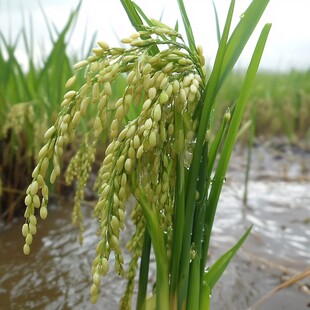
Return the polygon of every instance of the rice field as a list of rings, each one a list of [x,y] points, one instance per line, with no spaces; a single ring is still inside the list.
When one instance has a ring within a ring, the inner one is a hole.
[[[285,73],[269,72],[262,71],[258,73],[253,89],[250,95],[249,102],[244,118],[244,123],[247,123],[251,118],[251,111],[256,105],[256,137],[267,140],[273,137],[285,137],[288,143],[299,143],[309,146],[309,128],[310,122],[309,110],[310,74],[309,70],[301,71],[295,71],[294,70]],[[229,79],[219,95],[219,99],[226,105],[230,104],[235,100],[236,94],[240,88],[240,81],[243,73],[238,72]]]
[[[178,2],[186,32],[184,40],[177,27],[171,28],[159,21],[148,19],[140,7],[128,0],[121,0],[124,8],[137,32],[120,41],[125,47],[110,47],[106,42],[91,40],[85,49],[85,40],[81,44],[84,55],[68,53],[68,36],[73,29],[79,6],[70,16],[63,30],[49,36],[54,47],[38,61],[34,56],[32,37],[23,31],[13,42],[0,33],[0,171],[0,216],[2,222],[9,223],[25,217],[21,235],[25,236],[24,254],[29,256],[39,217],[45,221],[48,214],[47,204],[74,192],[72,221],[79,229],[79,241],[83,244],[85,230],[82,206],[87,200],[85,188],[94,183],[90,196],[100,198],[92,207],[99,224],[99,239],[92,267],[91,302],[97,303],[102,279],[108,273],[112,252],[115,272],[128,281],[120,304],[123,309],[129,309],[133,295],[138,309],[210,309],[211,291],[231,260],[250,234],[252,224],[239,232],[235,245],[221,256],[206,270],[205,265],[211,252],[210,240],[217,208],[233,148],[247,152],[247,161],[237,172],[245,176],[243,202],[246,211],[251,191],[249,175],[256,148],[271,141],[308,153],[310,145],[310,71],[271,72],[257,71],[271,25],[267,24],[262,30],[248,70],[230,72],[269,1],[254,0],[230,36],[229,28],[233,14],[234,0],[232,0],[223,32],[219,39],[219,47],[214,65],[205,64],[202,50],[195,42],[183,1]],[[120,235],[125,226],[126,203],[131,196],[136,199],[131,215],[132,235],[127,244],[131,257],[125,273],[123,249],[120,245]],[[26,68],[17,57],[17,46],[21,39],[29,56]],[[150,264],[151,246],[154,251],[155,264]],[[155,287],[150,296],[146,293],[151,282]],[[149,265],[155,273],[149,279]],[[308,275],[306,270],[298,279],[302,279]],[[135,296],[135,284],[139,290]]]
[[[77,16],[78,9],[72,13],[63,29],[50,38],[53,44],[53,49],[40,55],[41,59],[35,58],[32,52],[34,44],[31,40],[31,34],[21,32],[14,42],[10,42],[2,33],[0,37],[0,64],[1,68],[0,77],[0,139],[1,151],[0,158],[1,186],[0,211],[2,219],[9,222],[16,216],[20,216],[23,211],[22,201],[27,183],[27,176],[30,176],[37,159],[36,155],[43,144],[43,134],[54,122],[57,117],[64,94],[66,90],[65,86],[66,82],[74,73],[73,65],[81,55],[68,55],[68,38],[70,31],[73,31],[73,23]],[[16,54],[17,47],[22,41],[29,56],[27,64],[21,62]],[[88,48],[85,48],[85,42],[81,42],[81,50],[85,53],[84,57],[89,54],[94,44],[93,37]],[[120,78],[113,87],[121,92],[125,88],[124,79]],[[75,83],[76,87],[82,86],[83,76],[79,74]],[[52,191],[60,190],[64,180],[60,180],[59,187],[55,186]],[[85,133],[88,129],[86,122],[80,130]],[[89,116],[94,118],[94,112],[90,111]],[[76,147],[71,146],[73,153]]]
[[[65,88],[65,82],[73,73],[73,66],[76,56],[67,54],[65,43],[58,38],[59,46],[52,50],[41,66],[33,63],[33,59],[29,58],[29,69],[25,72],[15,55],[13,46],[1,44],[0,62],[2,67],[0,88],[1,100],[0,122],[1,126],[0,144],[1,148],[1,218],[11,222],[15,214],[20,215],[21,203],[27,181],[19,175],[30,175],[35,163],[36,156],[43,143],[43,132],[52,125],[57,115]],[[310,71],[292,71],[287,73],[267,72],[259,72],[254,85],[244,117],[239,140],[245,145],[249,137],[247,129],[251,126],[251,111],[255,105],[257,110],[256,119],[255,137],[261,141],[266,141],[273,137],[283,138],[289,143],[297,144],[309,148],[310,132]],[[243,72],[238,72],[231,76],[216,99],[221,102],[216,113],[221,114],[229,105],[233,104],[240,89]],[[119,88],[120,93],[126,86],[126,81],[124,77],[114,87]],[[59,74],[58,59],[63,59],[65,65]],[[10,50],[10,58],[3,57]],[[82,81],[77,81],[77,87],[82,85]],[[53,79],[53,75],[57,75],[57,79]],[[218,121],[215,115],[214,121]],[[21,150],[17,154],[16,149]],[[40,121],[36,121],[39,117]]]

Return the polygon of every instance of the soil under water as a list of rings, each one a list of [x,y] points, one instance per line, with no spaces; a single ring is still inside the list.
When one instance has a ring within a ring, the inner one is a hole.
[[[211,243],[210,264],[233,245],[250,225],[254,224],[251,235],[231,263],[212,293],[213,310],[246,310],[271,290],[289,278],[303,271],[310,266],[310,152],[300,148],[282,144],[278,141],[269,145],[258,144],[254,147],[250,175],[247,207],[242,200],[244,189],[244,175],[246,163],[246,150],[240,147],[235,150],[220,201]],[[27,258],[22,254],[23,239],[21,232],[22,218],[9,225],[0,224],[0,310],[33,309],[104,309],[109,310],[118,309],[118,303],[126,285],[125,281],[114,275],[112,263],[108,276],[103,280],[99,301],[95,306],[90,303],[89,289],[91,284],[90,271],[96,245],[98,240],[95,234],[97,226],[91,216],[85,219],[84,245],[80,246],[77,241],[77,230],[71,226],[71,209],[72,202],[69,200],[58,206],[51,205],[48,219],[44,223],[40,221],[38,225],[38,233],[32,246],[32,252]],[[256,310],[303,310],[310,309],[310,278],[308,277],[274,294]],[[128,223],[127,232],[123,234],[122,245],[126,243],[132,229]],[[155,280],[154,260],[150,274],[150,279]],[[128,261],[127,254],[124,261]]]

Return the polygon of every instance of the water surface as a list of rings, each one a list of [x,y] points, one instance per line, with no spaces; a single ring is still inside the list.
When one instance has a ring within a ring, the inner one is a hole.
[[[308,174],[310,162],[308,153],[299,151],[293,152],[260,146],[254,149],[253,160],[247,208],[242,204],[245,151],[235,152],[234,157],[220,201],[211,243],[210,263],[231,247],[251,224],[255,224],[252,233],[217,285],[212,295],[213,309],[220,310],[224,309],[239,310],[247,309],[261,297],[288,278],[303,271],[310,266],[310,182]],[[0,310],[33,309],[104,309],[109,310],[118,309],[118,303],[126,285],[125,281],[114,275],[112,262],[111,271],[102,283],[99,301],[96,306],[90,303],[89,290],[91,283],[90,271],[96,245],[98,240],[96,234],[97,224],[89,215],[85,220],[84,246],[80,246],[77,240],[77,230],[71,226],[71,200],[67,199],[57,205],[51,205],[48,219],[43,224],[41,220],[38,225],[38,233],[31,248],[32,254],[26,257],[22,254],[23,238],[21,234],[22,218],[10,225],[0,225]],[[309,278],[276,294],[258,309],[265,310],[276,309],[293,310],[305,310],[310,301],[309,288]],[[128,221],[126,231],[123,235],[123,246],[132,232],[132,227]],[[154,261],[151,267],[151,279],[155,278]],[[129,260],[128,253],[125,257],[125,263]],[[86,206],[85,211],[90,214]]]

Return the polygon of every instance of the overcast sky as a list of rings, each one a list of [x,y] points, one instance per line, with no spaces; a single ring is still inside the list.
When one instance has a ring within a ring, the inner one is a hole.
[[[310,6],[310,0],[271,0],[253,38],[249,43],[241,60],[238,65],[245,66],[249,60],[260,31],[264,23],[269,22],[273,24],[261,64],[261,68],[276,70],[287,70],[291,68],[310,69],[310,22],[309,18]],[[86,25],[90,38],[96,30],[98,40],[105,40],[111,45],[119,45],[116,35],[120,38],[125,37],[134,32],[119,1],[113,0],[84,0],[73,36],[70,42],[70,47],[74,50],[80,48]],[[28,21],[30,13],[34,28],[34,36],[38,49],[43,43],[48,51],[50,47],[47,37],[47,29],[40,9],[38,0],[0,0],[0,30],[6,36],[11,32],[14,38],[22,26],[22,14]],[[184,0],[193,29],[197,44],[202,44],[207,60],[213,61],[217,46],[214,14],[211,0]],[[181,20],[179,14],[176,0],[136,0],[137,4],[141,6],[148,16],[158,19],[163,14],[162,21],[173,27],[177,19]],[[40,0],[49,19],[59,30],[65,24],[72,9],[77,6],[79,0]],[[223,27],[230,0],[215,0],[221,25]],[[251,1],[247,0],[236,0],[235,16],[233,21],[234,26]],[[27,58],[20,50],[19,54],[21,58]]]

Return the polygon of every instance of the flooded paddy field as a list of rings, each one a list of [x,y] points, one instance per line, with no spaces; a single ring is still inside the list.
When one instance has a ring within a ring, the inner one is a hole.
[[[250,225],[254,225],[251,234],[218,283],[212,295],[213,309],[246,310],[256,303],[260,298],[285,281],[310,267],[310,152],[301,148],[278,143],[258,144],[253,149],[247,205],[243,205],[244,179],[246,160],[246,150],[240,147],[235,150],[220,201],[211,243],[210,263],[215,260],[236,242]],[[126,285],[125,281],[114,275],[112,263],[108,276],[103,280],[99,302],[95,305],[91,305],[89,291],[91,283],[90,269],[98,240],[96,236],[97,223],[89,216],[85,218],[84,243],[81,247],[77,241],[78,232],[71,224],[71,212],[73,203],[69,198],[51,205],[48,219],[43,223],[39,220],[38,231],[30,255],[25,257],[22,252],[24,239],[21,235],[21,226],[24,219],[18,219],[9,225],[2,223],[0,227],[0,309],[6,310],[15,309],[105,309],[109,310],[118,309],[118,303]],[[275,293],[257,308],[261,310],[306,310],[310,305],[310,277],[307,277]],[[124,247],[133,229],[129,221],[121,241]],[[154,267],[150,272],[150,278],[155,279]],[[84,213],[91,214],[87,207]],[[130,261],[127,253],[125,261]]]

